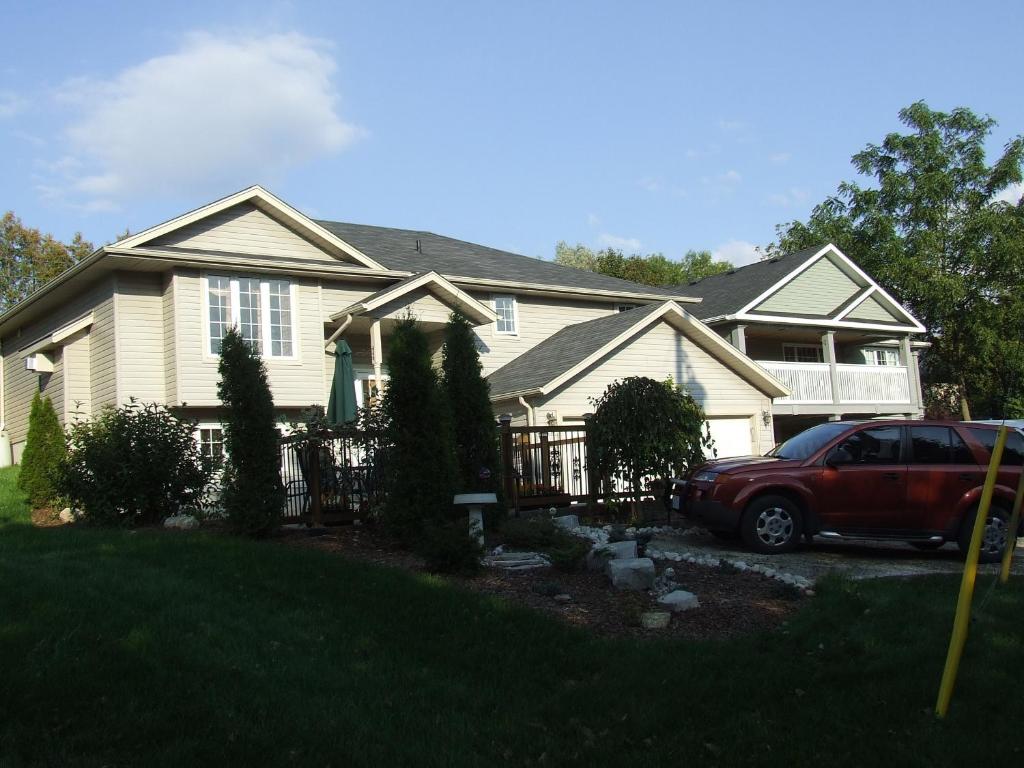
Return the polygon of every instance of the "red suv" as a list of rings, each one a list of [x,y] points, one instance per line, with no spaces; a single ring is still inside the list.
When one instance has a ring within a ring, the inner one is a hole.
[[[812,427],[776,447],[768,456],[723,459],[708,462],[695,469],[686,481],[674,481],[672,506],[721,537],[740,537],[749,549],[764,553],[786,552],[796,548],[802,535],[809,541],[812,537],[901,540],[926,550],[954,540],[965,552],[998,427],[974,423],[897,420],[875,420],[863,422],[829,422]],[[981,550],[982,562],[999,560],[1006,541],[1008,522],[1024,461],[1024,434],[1010,430]]]

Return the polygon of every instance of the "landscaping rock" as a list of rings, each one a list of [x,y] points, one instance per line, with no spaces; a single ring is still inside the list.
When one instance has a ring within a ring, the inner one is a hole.
[[[199,521],[194,517],[190,515],[174,515],[165,519],[164,523],[164,527],[169,529],[184,530],[191,530],[199,527]]]
[[[628,558],[626,559],[614,559],[607,562],[606,571],[613,587],[618,589],[643,590],[651,589],[654,585],[655,577],[655,564],[650,558]]]
[[[73,523],[76,519],[73,511],[69,508],[65,508],[59,512],[59,520],[63,523]]]
[[[482,561],[485,565],[514,571],[550,567],[550,562],[544,555],[534,552],[509,552],[487,557]]]
[[[645,612],[641,616],[641,624],[644,629],[663,629],[668,627],[671,619],[671,613],[660,611]]]
[[[589,570],[594,571],[604,570],[608,561],[615,559],[628,559],[637,558],[638,552],[636,541],[622,541],[602,544],[594,547],[587,557],[587,565]]]
[[[566,530],[572,530],[580,526],[578,515],[571,514],[558,517],[554,517],[552,521],[557,526]]]
[[[680,612],[696,608],[700,606],[697,596],[690,592],[683,590],[675,590],[658,598],[658,603],[667,607],[673,612]]]

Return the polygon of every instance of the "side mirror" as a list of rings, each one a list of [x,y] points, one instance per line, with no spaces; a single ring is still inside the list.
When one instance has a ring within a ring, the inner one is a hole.
[[[828,454],[825,460],[826,465],[834,468],[843,465],[852,464],[854,460],[852,454],[845,448],[841,446],[836,448]]]

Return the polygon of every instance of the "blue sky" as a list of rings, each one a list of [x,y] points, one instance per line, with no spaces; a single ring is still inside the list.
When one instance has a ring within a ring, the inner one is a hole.
[[[558,240],[678,256],[690,248],[708,248],[739,263],[753,259],[753,246],[770,243],[777,223],[801,217],[852,174],[850,155],[898,127],[897,110],[920,98],[939,110],[965,105],[999,120],[991,152],[1024,129],[1019,73],[1024,4],[1017,2],[700,3],[506,2],[114,3],[2,2],[5,46],[0,52],[0,210],[13,210],[27,223],[67,239],[77,230],[99,245],[128,228],[135,231],[256,182],[315,217],[429,230],[549,259]]]

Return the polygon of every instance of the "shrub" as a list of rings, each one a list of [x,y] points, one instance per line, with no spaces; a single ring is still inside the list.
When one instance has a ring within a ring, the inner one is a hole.
[[[451,411],[458,488],[459,492],[499,492],[498,434],[487,381],[482,377],[482,367],[472,327],[464,315],[456,311],[451,316],[445,328],[442,355],[443,388]]]
[[[284,502],[284,492],[280,475],[279,433],[276,424],[273,401],[264,364],[257,350],[245,340],[236,329],[230,328],[223,338],[219,368],[218,394],[224,407],[223,417],[225,460],[222,484],[221,499],[229,526],[238,533],[259,536],[269,535],[279,525]]]
[[[502,540],[505,546],[515,549],[542,550],[557,544],[559,539],[560,529],[554,524],[550,518],[540,516],[529,518],[507,519],[501,527]]]
[[[26,445],[21,458],[21,467],[17,484],[26,494],[34,507],[50,506],[58,496],[56,485],[60,465],[66,454],[65,435],[49,396],[43,398],[37,390],[32,400]]]
[[[410,316],[396,324],[389,341],[387,361],[390,377],[382,402],[390,474],[382,520],[390,532],[406,544],[415,543],[427,521],[443,522],[451,519],[453,513],[454,463],[449,411],[431,360],[427,338]]]
[[[585,564],[587,556],[591,549],[591,542],[580,537],[569,534],[563,534],[554,545],[547,548],[546,553],[550,559],[554,568],[565,573],[576,573],[582,571]]]
[[[131,525],[157,523],[186,507],[201,509],[209,475],[194,436],[195,424],[156,404],[140,404],[133,400],[128,405],[103,411],[91,421],[76,423],[69,428],[68,452],[58,474],[58,489],[83,516],[86,522],[99,525]]]
[[[468,520],[464,518],[443,522],[431,521],[424,525],[418,549],[425,559],[427,568],[433,572],[455,574],[471,575],[477,573],[481,566],[480,559],[483,553],[481,548],[469,534]]]

